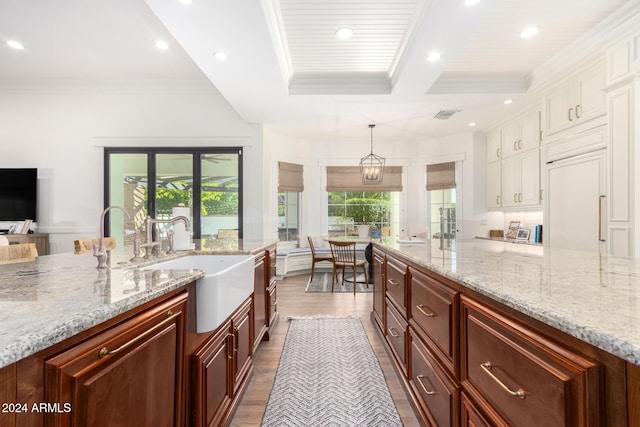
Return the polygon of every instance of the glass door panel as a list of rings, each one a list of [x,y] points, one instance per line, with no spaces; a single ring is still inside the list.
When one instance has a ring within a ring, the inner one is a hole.
[[[241,218],[241,200],[239,196],[239,153],[214,153],[210,154],[202,154],[200,163],[201,171],[201,238],[229,238],[242,237],[242,232],[239,226],[239,218]]]
[[[447,246],[451,244],[451,240],[456,238],[457,227],[456,224],[456,188],[451,189],[430,191],[430,222],[432,239],[440,239],[441,245]]]
[[[133,235],[124,235],[124,230],[133,230],[141,228],[147,213],[147,155],[136,153],[113,153],[109,158],[110,173],[109,178],[109,204],[123,207],[131,216],[131,220],[127,219],[124,213],[116,209],[110,211],[109,229],[107,234],[114,237],[118,246],[133,243]]]
[[[156,170],[155,219],[171,219],[173,216],[173,209],[182,207],[189,208],[189,215],[183,215],[188,217],[191,225],[193,222],[192,210],[194,189],[194,179],[193,162],[194,154],[190,153],[158,153],[156,156]],[[174,226],[166,224],[160,227],[162,231],[162,240],[166,240],[165,232],[171,229]],[[190,227],[190,236],[192,233],[193,227]],[[187,212],[177,212],[181,215]]]

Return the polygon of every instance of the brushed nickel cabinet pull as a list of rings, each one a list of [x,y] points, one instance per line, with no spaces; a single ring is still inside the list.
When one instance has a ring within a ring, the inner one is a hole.
[[[520,149],[521,151],[522,147],[522,140],[520,140],[522,139],[518,140],[518,149]]]
[[[480,365],[483,370],[504,390],[511,395],[514,396],[520,397],[521,399],[525,399],[526,395],[525,391],[521,389],[514,391],[507,386],[496,376],[491,372],[492,366],[489,360],[486,362]]]
[[[400,282],[398,280],[394,279],[388,279],[387,281],[390,285],[399,286],[400,284]]]
[[[604,199],[607,196],[603,195],[599,195],[598,212],[598,240],[601,242],[605,242],[606,240],[602,238],[602,203]]]
[[[518,150],[517,143],[518,145],[518,141],[514,141],[513,146],[514,151],[517,151]]]
[[[500,158],[500,150],[502,149],[498,148],[496,150],[496,154],[497,158]]]
[[[389,327],[388,330],[389,334],[393,337],[396,338],[400,336],[399,334],[395,333],[394,334],[395,328],[391,327]]]
[[[430,395],[435,395],[438,393],[435,391],[429,391],[425,386],[422,380],[423,379],[429,380],[426,376],[422,375],[417,375],[416,378],[421,387],[425,393],[426,394],[432,396]]]
[[[513,199],[514,203],[517,203],[517,193],[514,193],[514,195]]]
[[[568,119],[569,121],[573,121],[572,116],[572,112],[573,108],[570,108],[568,111]]]
[[[168,310],[166,319],[127,342],[121,346],[113,350],[109,350],[106,346],[101,348],[98,355],[100,359],[101,358],[118,354],[157,330],[160,329],[167,324],[172,322],[180,313],[175,314]]]
[[[521,204],[522,200],[522,193],[518,193],[518,202],[520,202]]]
[[[436,315],[435,313],[431,312],[427,312],[423,309],[427,306],[420,304],[415,307],[421,312],[421,313],[428,317],[435,317]]]
[[[581,107],[581,105],[579,104],[575,106],[575,115],[577,119],[581,118],[581,115],[579,114],[579,110]]]

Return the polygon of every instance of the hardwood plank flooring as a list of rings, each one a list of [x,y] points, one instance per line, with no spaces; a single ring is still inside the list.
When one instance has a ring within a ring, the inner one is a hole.
[[[323,315],[352,315],[360,318],[387,380],[390,391],[405,427],[411,427],[420,425],[399,381],[390,359],[370,317],[373,293],[360,293],[355,296],[351,293],[304,293],[309,274],[287,277],[277,283],[277,305],[279,313],[279,321],[271,332],[270,341],[263,341],[253,358],[254,370],[253,376],[230,424],[233,427],[251,427],[260,426],[275,376],[288,327],[287,317]]]

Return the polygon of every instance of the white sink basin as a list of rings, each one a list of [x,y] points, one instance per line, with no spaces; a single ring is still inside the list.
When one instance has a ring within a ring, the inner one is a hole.
[[[250,255],[192,255],[162,262],[147,267],[144,269],[199,269],[205,271],[205,276],[196,281],[197,332],[202,333],[214,330],[226,319],[250,296],[254,289],[254,257]]]

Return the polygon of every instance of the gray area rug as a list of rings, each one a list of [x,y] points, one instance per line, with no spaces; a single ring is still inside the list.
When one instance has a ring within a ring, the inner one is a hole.
[[[322,272],[320,273],[315,273],[312,279],[307,284],[305,292],[331,292],[331,286],[332,272]],[[347,272],[344,286],[341,285],[341,273],[339,273],[337,282],[334,286],[334,293],[344,292],[353,293],[352,273]],[[373,285],[371,284],[367,287],[364,279],[364,275],[361,273],[356,276],[357,286],[356,291],[357,293],[366,292],[373,292]]]
[[[390,394],[381,368],[359,319],[351,318],[318,317],[314,318],[297,318],[291,319],[273,386],[262,422],[262,427],[320,427],[345,426],[390,427],[403,425]]]

